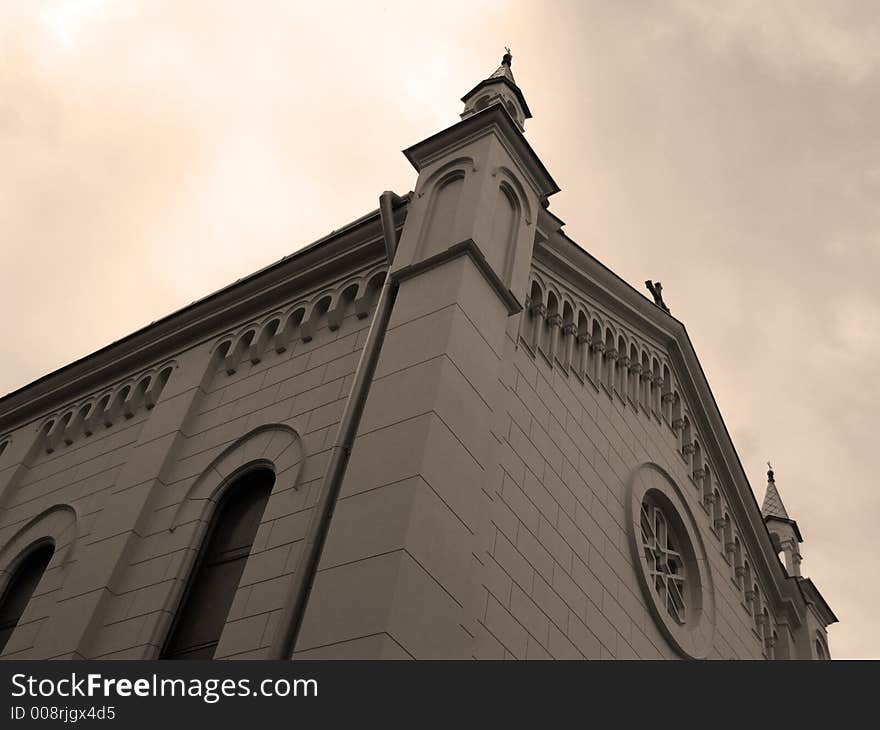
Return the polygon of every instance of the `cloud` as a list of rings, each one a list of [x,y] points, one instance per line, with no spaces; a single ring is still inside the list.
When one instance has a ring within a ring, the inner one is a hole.
[[[880,65],[880,23],[869,2],[828,2],[796,0],[781,0],[771,3],[755,0],[721,3],[710,3],[697,0],[680,0],[673,4],[680,12],[696,21],[700,32],[710,47],[717,53],[729,53],[736,45],[761,58],[778,74],[786,76],[800,74],[833,75],[837,80],[850,84],[862,83],[875,73]]]
[[[0,336],[5,344],[0,391],[14,389],[305,245],[375,207],[382,189],[410,190],[416,177],[399,150],[457,121],[461,95],[497,66],[504,44],[513,47],[515,73],[533,111],[527,137],[564,190],[550,201],[572,237],[630,282],[660,278],[673,313],[685,322],[759,497],[763,494],[764,460],[773,458],[785,502],[805,533],[804,566],[845,621],[832,629],[831,648],[838,656],[880,656],[877,622],[862,607],[880,601],[879,573],[868,557],[876,512],[874,415],[880,406],[872,369],[880,356],[876,273],[879,264],[878,17],[873,2],[614,2],[296,3],[65,1],[4,3],[0,8],[0,159],[0,237],[8,265],[0,268]]]

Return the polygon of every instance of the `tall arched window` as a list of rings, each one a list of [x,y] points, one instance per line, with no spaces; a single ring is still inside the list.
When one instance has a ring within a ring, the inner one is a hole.
[[[54,543],[44,543],[29,553],[20,563],[11,578],[0,602],[0,654],[4,650],[7,643],[19,621],[48,565],[54,553]]]
[[[274,473],[268,469],[263,468],[247,472],[237,479],[224,495],[216,510],[195,565],[193,575],[183,598],[161,658],[166,659],[212,659],[219,640],[275,480]]]

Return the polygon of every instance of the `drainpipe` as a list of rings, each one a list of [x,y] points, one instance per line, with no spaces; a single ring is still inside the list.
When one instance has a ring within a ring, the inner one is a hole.
[[[364,347],[355,374],[353,385],[338,429],[336,442],[332,450],[294,578],[290,599],[283,608],[276,637],[270,650],[270,659],[292,659],[321,556],[373,378],[399,286],[391,280],[390,271],[397,248],[397,239],[392,209],[403,200],[393,192],[386,191],[381,194],[379,210],[389,270],[382,287]]]

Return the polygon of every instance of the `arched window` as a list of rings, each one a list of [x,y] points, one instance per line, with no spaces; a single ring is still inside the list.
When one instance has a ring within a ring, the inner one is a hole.
[[[24,558],[14,572],[0,602],[0,654],[4,650],[7,643],[19,621],[44,573],[54,553],[54,543],[43,543]]]
[[[161,658],[166,659],[212,659],[254,540],[275,479],[272,470],[262,468],[245,473],[227,490],[216,509],[194,568],[193,575],[183,598]]]

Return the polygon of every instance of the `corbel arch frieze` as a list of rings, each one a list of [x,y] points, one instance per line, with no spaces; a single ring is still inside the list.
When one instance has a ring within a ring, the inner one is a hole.
[[[63,444],[69,446],[83,437],[89,437],[100,427],[110,428],[123,420],[128,420],[144,410],[150,411],[155,405],[176,364],[174,361],[167,361],[136,376],[126,378],[110,388],[68,405],[48,416],[41,422],[42,448],[47,454],[51,454]]]

